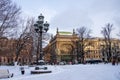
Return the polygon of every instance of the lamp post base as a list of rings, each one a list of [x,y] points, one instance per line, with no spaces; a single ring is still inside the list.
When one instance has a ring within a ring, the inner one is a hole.
[[[37,66],[38,65],[45,65],[45,61],[43,60],[38,60]]]
[[[31,71],[31,74],[40,74],[47,73],[51,73],[52,71],[48,69],[48,67],[43,66],[45,65],[45,61],[43,60],[38,60],[38,63],[34,70]]]

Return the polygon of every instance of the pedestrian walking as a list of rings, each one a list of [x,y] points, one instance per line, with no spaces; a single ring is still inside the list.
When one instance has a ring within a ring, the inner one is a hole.
[[[25,73],[24,67],[21,67],[20,70],[21,70],[21,74],[24,75]]]

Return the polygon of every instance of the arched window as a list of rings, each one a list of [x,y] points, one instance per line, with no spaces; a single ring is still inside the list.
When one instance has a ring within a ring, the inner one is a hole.
[[[9,57],[8,59],[7,57],[7,63],[11,62],[10,61]]]
[[[0,65],[1,63],[2,59],[1,61],[2,58],[0,56]]]

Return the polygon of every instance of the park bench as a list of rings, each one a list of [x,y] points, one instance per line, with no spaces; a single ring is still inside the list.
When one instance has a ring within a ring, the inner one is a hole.
[[[8,78],[13,77],[13,73],[9,73],[9,70],[5,69],[1,69],[3,70],[0,70],[0,79],[3,78]]]

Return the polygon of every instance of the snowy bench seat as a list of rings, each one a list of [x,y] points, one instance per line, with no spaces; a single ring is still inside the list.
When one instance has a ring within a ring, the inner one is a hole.
[[[40,74],[47,73],[51,73],[53,71],[45,70],[35,70],[31,71],[31,74]]]
[[[3,78],[8,78],[13,77],[13,73],[9,73],[9,70],[0,70],[0,79]]]

